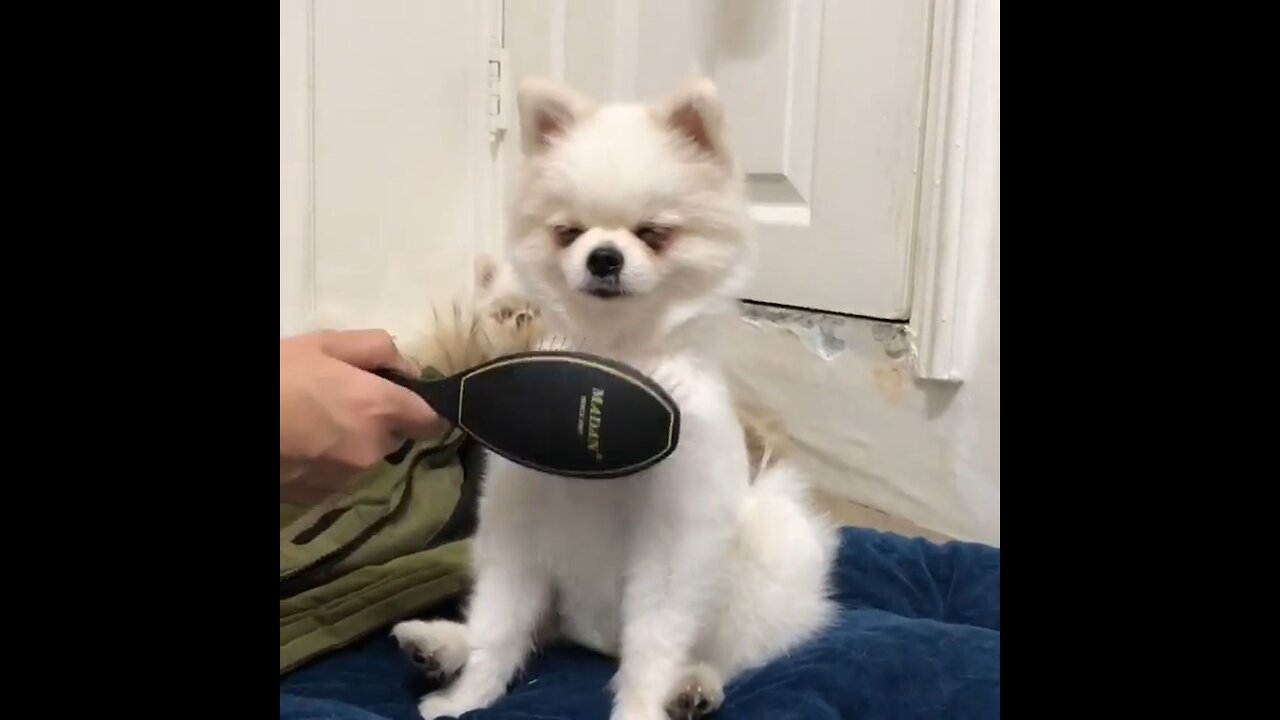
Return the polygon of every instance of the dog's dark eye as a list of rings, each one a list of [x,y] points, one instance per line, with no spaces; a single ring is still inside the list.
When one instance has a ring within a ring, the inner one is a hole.
[[[674,228],[659,225],[649,224],[641,224],[633,229],[633,234],[651,248],[657,250],[665,246],[671,238],[674,232]]]
[[[581,228],[576,226],[559,225],[554,228],[554,233],[556,240],[561,247],[565,247],[573,243],[585,231]]]

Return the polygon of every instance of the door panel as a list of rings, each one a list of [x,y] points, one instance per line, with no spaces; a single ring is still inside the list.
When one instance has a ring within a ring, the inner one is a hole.
[[[303,284],[315,302],[309,325],[377,326],[404,333],[421,333],[433,304],[447,302],[470,287],[473,251],[492,228],[495,181],[489,147],[487,100],[487,57],[491,27],[490,3],[449,0],[281,0],[282,34],[281,108],[282,166],[282,330],[285,325],[284,281]],[[306,17],[309,47],[298,61],[297,40],[291,41],[291,57],[309,68],[285,70],[285,42],[299,31],[283,25],[287,16],[295,24]],[[310,197],[308,211],[284,217],[286,195]],[[286,139],[296,155],[305,151],[309,164],[286,173]],[[298,121],[299,103],[310,110]],[[292,109],[286,118],[286,95]]]

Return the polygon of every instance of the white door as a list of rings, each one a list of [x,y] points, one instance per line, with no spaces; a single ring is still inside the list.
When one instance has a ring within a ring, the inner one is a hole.
[[[473,254],[479,239],[495,235],[494,167],[490,153],[487,102],[488,53],[498,5],[488,0],[281,0],[281,333],[316,325],[385,327],[395,333],[421,333],[432,306],[469,289]]]
[[[747,299],[880,318],[905,320],[910,313],[912,253],[925,96],[931,0],[506,0],[504,41],[512,75],[541,74],[560,79],[599,99],[659,99],[695,71],[708,75],[719,85],[738,156],[745,166],[761,247],[760,267]]]

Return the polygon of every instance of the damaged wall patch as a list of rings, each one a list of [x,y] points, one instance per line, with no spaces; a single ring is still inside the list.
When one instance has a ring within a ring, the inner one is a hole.
[[[848,347],[848,342],[839,334],[846,322],[847,318],[800,310],[784,309],[744,304],[742,312],[742,320],[758,328],[769,328],[783,330],[797,337],[808,350],[823,359],[828,361],[844,353]]]

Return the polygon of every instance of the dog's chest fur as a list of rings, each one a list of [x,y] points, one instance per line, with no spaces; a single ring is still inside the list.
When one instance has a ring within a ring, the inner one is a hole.
[[[626,511],[636,487],[622,483],[606,481],[566,481],[549,477],[543,500],[544,523],[538,536],[539,555],[553,578],[555,619],[559,631],[575,642],[602,653],[617,655],[620,634],[623,582],[631,536],[636,529]]]
[[[513,521],[511,513],[519,513],[542,570],[552,577],[555,620],[559,632],[570,640],[601,653],[617,656],[619,650],[626,575],[643,543],[661,542],[675,532],[684,535],[716,531],[714,526],[726,527],[747,485],[728,488],[706,480],[710,464],[741,460],[742,472],[717,476],[745,478],[745,447],[723,379],[704,364],[683,358],[654,364],[653,375],[672,395],[682,410],[682,432],[677,450],[661,464],[632,477],[610,480],[567,479],[546,475],[494,457],[489,475],[488,501],[480,521],[494,523]],[[669,520],[675,513],[665,513],[661,508],[690,503],[706,511],[707,527]]]

